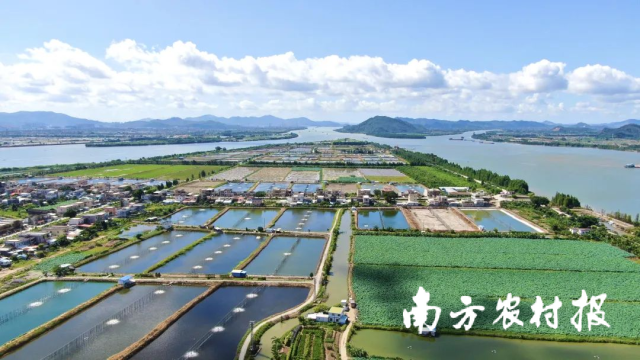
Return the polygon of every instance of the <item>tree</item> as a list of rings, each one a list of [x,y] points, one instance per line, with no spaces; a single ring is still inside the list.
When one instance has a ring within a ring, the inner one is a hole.
[[[266,197],[267,193],[266,195],[266,192],[262,191],[259,191],[255,193],[255,197]]]
[[[179,184],[179,180],[178,179],[174,179],[173,182],[173,186],[177,186]]]
[[[531,196],[530,200],[531,200],[532,205],[537,208],[541,206],[545,206],[549,204],[550,200],[548,198],[541,196]]]
[[[145,192],[141,189],[137,189],[133,191],[132,195],[136,200],[140,200],[142,197],[144,193]]]
[[[390,204],[395,204],[398,197],[398,194],[395,192],[393,191],[383,192],[383,196],[386,202],[387,202]]]
[[[63,215],[65,217],[73,218],[77,216],[77,211],[75,209],[71,208],[68,208]]]

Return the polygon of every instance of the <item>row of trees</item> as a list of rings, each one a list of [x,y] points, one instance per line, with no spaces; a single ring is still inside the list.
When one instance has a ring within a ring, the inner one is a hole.
[[[567,208],[569,209],[579,207],[581,206],[580,201],[574,196],[562,193],[557,192],[552,198],[550,203],[553,205],[558,206],[562,208]]]

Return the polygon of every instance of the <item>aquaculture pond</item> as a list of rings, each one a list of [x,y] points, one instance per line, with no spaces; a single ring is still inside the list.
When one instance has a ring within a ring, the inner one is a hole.
[[[501,232],[513,231],[528,232],[537,232],[535,229],[507,213],[506,213],[501,210],[476,210],[465,209],[461,210],[464,214],[478,225],[483,227],[485,231],[492,231],[496,229]]]
[[[274,228],[281,228],[287,231],[301,231],[324,232],[329,232],[333,222],[336,212],[335,210],[299,209],[287,209],[282,215],[275,224]]]
[[[216,188],[216,190],[224,190],[229,189],[236,193],[240,193],[239,194],[247,192],[248,190],[252,188],[255,184],[254,182],[231,182],[224,184]]]
[[[0,345],[5,343],[51,320],[94,297],[112,286],[112,283],[90,282],[74,282],[53,281],[40,283],[0,300]]]
[[[155,271],[162,273],[180,273],[209,274],[225,274],[231,272],[240,262],[246,258],[259,246],[262,241],[266,241],[266,237],[259,238],[255,235],[229,234],[219,234],[201,243],[185,254],[171,261]]]
[[[559,360],[580,360],[584,359],[615,360],[637,359],[640,352],[640,346],[612,344],[578,343],[508,339],[488,337],[443,335],[435,339],[407,333],[368,329],[361,329],[349,340],[352,346],[365,350],[371,356],[394,358],[398,357],[406,360],[417,359],[458,359],[481,360],[509,360],[513,359],[534,360],[540,359]]]
[[[339,234],[336,240],[336,248],[333,254],[333,259],[331,269],[328,278],[328,283],[326,290],[328,296],[326,303],[331,306],[339,303],[343,299],[348,299],[349,252],[352,232],[351,225],[351,214],[346,210],[342,215],[339,230]]]
[[[372,229],[376,228],[380,229],[384,228],[403,229],[409,229],[410,227],[404,215],[401,211],[393,209],[370,210],[362,209],[357,211],[358,217],[358,229]]]
[[[207,221],[215,216],[220,210],[216,209],[204,208],[188,208],[178,212],[174,214],[170,217],[170,222],[176,225],[193,226],[197,226],[204,225]]]
[[[198,359],[234,359],[239,342],[248,330],[250,321],[258,321],[296,306],[304,301],[308,295],[310,289],[295,287],[264,287],[260,288],[235,286],[220,288],[193,308],[170,327],[166,331],[134,357],[134,359],[173,359],[194,357]]]
[[[404,193],[410,190],[412,190],[420,194],[423,194],[426,190],[427,189],[423,186],[418,184],[395,184],[397,185],[393,185],[401,192],[399,193]]]
[[[123,230],[119,235],[120,238],[130,239],[136,237],[136,235],[141,234],[148,231],[154,230],[156,227],[156,225],[138,224],[133,226],[126,230]]]
[[[311,273],[315,274],[326,242],[325,238],[285,237],[278,236],[271,239],[268,245],[260,252],[256,258],[252,260],[245,269],[249,275],[270,275],[293,276],[307,276]]]
[[[320,184],[312,183],[311,184],[297,183],[292,186],[292,192],[295,193],[299,193],[301,192],[306,194],[310,194],[314,193],[320,188]]]
[[[33,341],[7,357],[6,359],[41,359],[56,352],[49,360],[60,359],[70,359],[93,360],[104,359],[123,350],[149,332],[160,323],[188,302],[203,292],[205,287],[138,285],[130,289],[124,289],[108,297]]]
[[[140,273],[186,246],[207,235],[207,233],[192,231],[173,231],[163,233],[132,245],[113,253],[86,264],[78,268],[79,272],[110,273]]]
[[[271,209],[249,208],[247,209],[230,209],[217,219],[214,223],[215,226],[227,229],[241,229],[239,230],[249,229],[254,230],[260,227],[266,228],[279,212],[279,209]]]
[[[276,188],[281,189],[286,189],[288,188],[290,184],[286,182],[260,182],[253,191],[254,193],[261,192],[268,192]]]

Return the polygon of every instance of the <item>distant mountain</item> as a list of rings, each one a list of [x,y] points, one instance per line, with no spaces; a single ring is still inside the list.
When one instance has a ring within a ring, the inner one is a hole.
[[[269,115],[257,117],[233,117],[227,118],[208,115],[192,118],[185,118],[185,120],[194,121],[215,121],[223,124],[232,125],[236,125],[254,127],[307,127],[311,126],[328,127],[339,127],[345,125],[341,123],[330,121],[314,121],[304,117],[284,119]]]
[[[305,117],[300,118],[284,119],[269,115],[258,117],[235,117],[227,118],[208,115],[190,118],[182,118],[176,117],[165,119],[146,119],[124,122],[105,122],[74,117],[63,114],[51,112],[17,112],[15,113],[0,113],[0,129],[15,130],[38,129],[61,129],[75,128],[88,129],[92,128],[99,129],[133,129],[150,130],[173,129],[222,130],[245,130],[259,128],[276,128],[299,129],[312,126],[339,127],[344,124],[330,121],[313,121]]]
[[[384,116],[375,116],[357,125],[352,125],[346,126],[338,130],[339,132],[352,133],[360,133],[374,136],[387,137],[423,137],[425,136],[416,136],[424,133],[424,129],[421,127],[413,125],[406,121],[396,118]]]
[[[640,120],[638,119],[627,119],[627,120],[616,122],[608,123],[594,124],[588,125],[594,128],[602,128],[600,129],[609,128],[618,128],[627,125],[631,124],[640,125]]]
[[[376,116],[365,121],[357,125],[346,126],[339,130],[340,132],[353,133],[361,133],[375,136],[388,137],[402,137],[407,134],[420,135],[433,135],[458,133],[468,131],[501,129],[504,130],[535,130],[552,129],[554,125],[538,122],[517,120],[519,121],[474,121],[464,120],[452,121],[433,119],[395,118],[384,116]]]
[[[640,125],[632,123],[625,125],[618,128],[606,128],[600,131],[601,132],[596,136],[603,139],[629,139],[640,140]]]
[[[89,128],[102,127],[104,123],[86,119],[72,117],[64,114],[49,112],[25,112],[5,113],[0,113],[0,128],[7,129],[22,129],[63,128],[74,127]]]

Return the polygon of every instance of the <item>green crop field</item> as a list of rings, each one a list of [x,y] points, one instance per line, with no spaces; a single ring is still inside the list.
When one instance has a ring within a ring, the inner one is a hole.
[[[207,175],[218,172],[228,167],[223,166],[207,165],[165,165],[143,164],[123,164],[121,165],[86,169],[62,173],[54,174],[54,176],[75,177],[119,177],[131,179],[157,179],[170,180],[177,179],[182,181],[193,175],[196,179],[203,169]]]
[[[88,255],[83,253],[75,252],[65,254],[44,260],[37,264],[34,268],[36,270],[51,272],[57,266],[64,264],[73,264],[81,260],[85,259]]]
[[[303,329],[297,337],[294,344],[291,349],[292,353],[290,359],[299,360],[325,360],[324,345],[324,330],[320,329]]]
[[[419,183],[431,188],[451,186],[469,186],[471,183],[462,177],[443,170],[438,169],[434,167],[424,166],[402,166],[397,169]]]
[[[511,326],[506,332],[515,334],[548,335],[552,338],[575,337],[606,338],[610,340],[640,343],[640,322],[629,320],[640,318],[640,266],[632,261],[629,254],[607,244],[564,240],[427,238],[416,237],[368,236],[356,236],[352,283],[359,309],[359,321],[365,325],[376,325],[403,328],[403,309],[410,311],[414,305],[412,298],[421,286],[432,295],[429,304],[443,309],[437,328],[451,331],[460,318],[452,319],[448,314],[467,307],[460,302],[460,296],[472,296],[472,305],[483,305],[486,311],[480,312],[471,330],[505,332],[501,322],[493,324],[500,314],[496,309],[498,297],[504,299],[508,293],[521,297],[519,318],[524,324]],[[592,297],[606,292],[607,298],[602,308],[611,327],[595,326],[588,332],[586,318],[588,307],[584,309],[583,332],[578,332],[569,321],[578,310],[570,301],[579,298],[583,289]],[[532,316],[531,306],[537,296],[541,296],[545,306],[553,302],[554,296],[558,296],[563,304],[559,311],[559,325],[557,330],[547,326],[543,315],[540,328],[528,322]]]
[[[608,244],[573,240],[527,239],[505,238],[442,238],[387,236],[366,235],[357,237],[355,244],[355,262],[365,264],[420,266],[515,269],[632,272],[640,272],[640,267],[630,259],[633,255]]]

